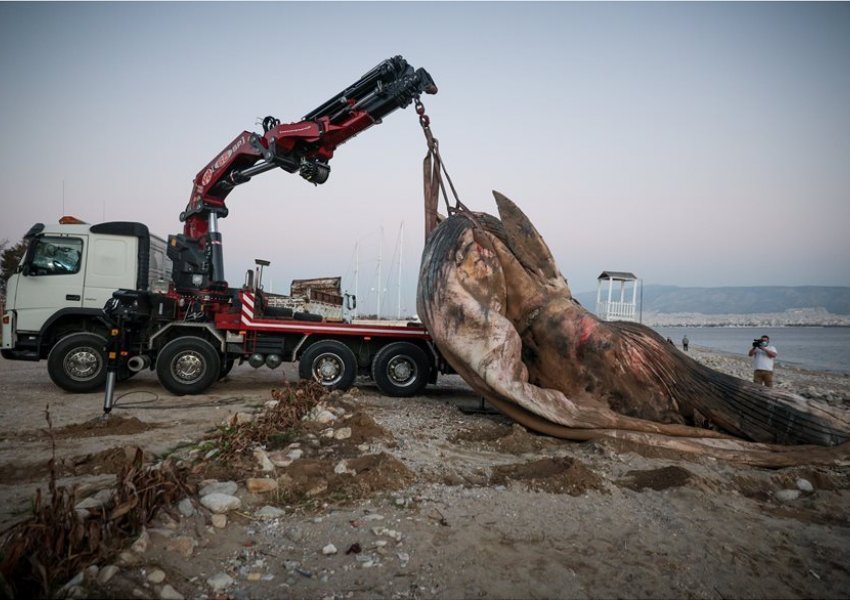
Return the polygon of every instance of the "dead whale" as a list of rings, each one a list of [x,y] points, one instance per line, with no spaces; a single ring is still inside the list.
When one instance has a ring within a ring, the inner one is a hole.
[[[607,438],[766,466],[850,463],[850,411],[779,390],[766,388],[714,371],[678,351],[648,327],[632,323],[601,321],[575,301],[545,242],[525,214],[510,200],[494,191],[500,217],[463,210],[442,221],[428,237],[423,253],[417,296],[417,311],[447,362],[479,393],[500,411],[529,428],[549,435],[576,440]]]

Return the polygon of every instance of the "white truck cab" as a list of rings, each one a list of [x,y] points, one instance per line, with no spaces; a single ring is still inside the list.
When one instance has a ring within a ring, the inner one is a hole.
[[[35,224],[26,235],[27,249],[16,271],[8,280],[6,311],[2,316],[2,357],[13,360],[38,360],[48,358],[54,346],[66,336],[82,333],[106,338],[106,331],[102,309],[115,290],[122,289],[149,289],[154,282],[169,280],[172,261],[167,259],[165,241],[149,233],[147,226],[133,222],[109,222],[91,225],[72,218],[64,218],[56,225]],[[79,370],[83,379],[94,373],[94,379],[84,385],[70,386],[72,391],[83,391],[91,385],[101,385],[101,364],[95,373],[90,369]],[[66,389],[70,387],[57,382]]]

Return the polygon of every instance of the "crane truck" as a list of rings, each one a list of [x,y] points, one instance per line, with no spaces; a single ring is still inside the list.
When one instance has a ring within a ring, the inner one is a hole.
[[[263,287],[262,274],[267,261],[259,261],[240,288],[226,283],[219,220],[227,216],[226,197],[235,188],[263,172],[281,168],[319,186],[330,177],[329,162],[338,146],[423,95],[438,92],[432,77],[423,69],[414,69],[399,55],[380,63],[360,79],[294,123],[282,123],[271,115],[262,120],[263,134],[243,131],[196,174],[187,207],[180,214],[184,232],[162,239],[150,233],[145,223],[111,222],[89,225],[69,217],[56,226],[34,225],[26,235],[27,251],[7,286],[8,306],[2,317],[2,357],[13,360],[47,360],[48,374],[60,388],[80,394],[108,388],[116,381],[148,368],[154,370],[161,385],[175,395],[199,394],[227,374],[236,362],[275,368],[285,361],[298,363],[299,377],[315,380],[329,388],[347,390],[359,375],[370,375],[383,393],[393,396],[412,396],[449,369],[422,325],[357,324],[304,309],[281,307]],[[324,299],[338,305],[346,301],[326,292]]]

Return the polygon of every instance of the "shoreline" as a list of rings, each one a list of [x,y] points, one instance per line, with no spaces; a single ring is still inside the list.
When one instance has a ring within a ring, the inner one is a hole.
[[[777,364],[790,368],[800,368],[808,370],[850,375],[850,336],[846,328],[818,327],[654,327],[653,330],[660,335],[675,340],[677,348],[681,349],[681,337],[686,334],[690,339],[691,348],[700,347],[734,355],[748,359],[747,354],[750,348],[751,340],[766,334],[778,343],[780,354],[777,358]]]
[[[753,324],[713,324],[709,323],[701,324],[688,324],[676,323],[662,324],[654,323],[656,324],[642,323],[652,328],[658,327],[669,328],[693,328],[695,329],[708,328],[714,329],[719,328],[738,329],[745,328],[760,328],[764,327],[780,329],[785,328],[850,328],[850,324],[828,324],[806,323],[791,323],[770,325],[764,326],[757,323]]]
[[[822,369],[818,370],[777,361],[774,375],[776,388],[786,390],[807,398],[823,400],[831,404],[850,407],[850,374]],[[718,371],[748,381],[752,381],[752,367],[749,357],[719,350],[691,344],[689,352],[684,353],[698,362]]]

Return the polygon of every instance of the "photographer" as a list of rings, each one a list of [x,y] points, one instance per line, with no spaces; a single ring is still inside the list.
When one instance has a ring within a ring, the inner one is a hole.
[[[776,348],[770,345],[770,341],[769,336],[764,335],[759,339],[754,340],[748,355],[753,357],[753,367],[754,369],[753,382],[769,387],[773,387],[773,379],[774,359],[778,353]]]

